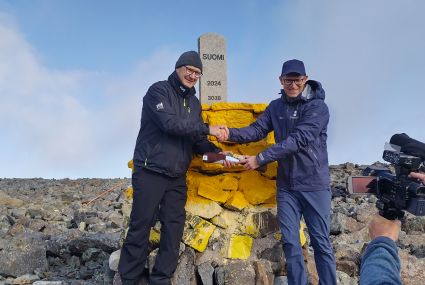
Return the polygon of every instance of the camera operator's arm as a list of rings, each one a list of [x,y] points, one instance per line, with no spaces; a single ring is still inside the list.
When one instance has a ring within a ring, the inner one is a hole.
[[[424,185],[425,183],[425,173],[423,173],[411,172],[409,175],[410,177],[415,178],[421,180]]]
[[[401,284],[400,273],[400,260],[398,256],[397,249],[395,242],[398,238],[400,230],[400,220],[388,220],[376,214],[369,225],[369,234],[372,239],[365,251],[361,261],[360,278],[360,285],[373,284]]]

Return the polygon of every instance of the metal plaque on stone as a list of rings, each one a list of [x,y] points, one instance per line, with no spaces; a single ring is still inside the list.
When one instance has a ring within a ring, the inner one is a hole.
[[[200,79],[199,92],[200,90],[200,103],[212,105],[210,104],[217,102],[227,102],[227,64],[226,43],[224,37],[215,33],[208,33],[199,37],[198,44],[199,52],[203,65],[203,75]]]

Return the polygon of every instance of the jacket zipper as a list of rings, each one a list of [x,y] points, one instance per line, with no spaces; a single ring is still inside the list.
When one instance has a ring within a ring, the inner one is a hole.
[[[188,112],[189,114],[190,112],[190,107],[188,106],[186,106],[186,100],[185,97],[183,102],[184,110],[185,108]]]

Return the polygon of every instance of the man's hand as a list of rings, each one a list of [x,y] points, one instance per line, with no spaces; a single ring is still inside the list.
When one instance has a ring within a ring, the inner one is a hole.
[[[227,141],[228,140],[230,136],[230,132],[227,126],[223,125],[224,126],[220,126],[221,129],[224,134],[223,133],[223,138],[221,141],[219,138],[219,142]]]
[[[240,163],[244,164],[244,168],[248,170],[253,170],[258,168],[259,166],[258,162],[257,161],[256,156],[245,156],[244,159],[240,160]]]
[[[236,165],[236,163],[234,162],[229,161],[225,160],[223,162],[224,167],[230,168]],[[219,153],[222,154],[227,155],[231,155],[234,154],[230,151],[223,151]]]
[[[425,173],[423,173],[411,172],[409,175],[409,177],[415,178],[421,180],[424,185],[425,183]]]
[[[373,239],[380,236],[384,236],[389,238],[395,241],[398,239],[400,230],[401,228],[401,222],[398,220],[389,220],[379,215],[375,215],[369,225],[369,235],[371,239]]]
[[[218,125],[216,126],[209,126],[209,134],[215,136],[219,142],[222,142],[228,139],[229,134],[227,133],[229,132],[227,127],[225,126]]]

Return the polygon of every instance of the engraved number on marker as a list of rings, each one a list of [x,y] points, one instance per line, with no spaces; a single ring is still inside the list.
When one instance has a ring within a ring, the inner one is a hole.
[[[207,81],[207,86],[221,86],[221,81]]]
[[[221,96],[208,96],[208,100],[221,100]]]

